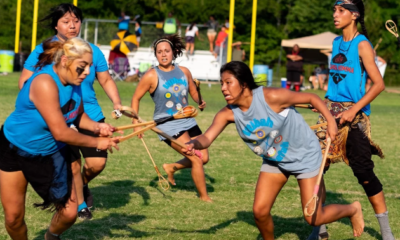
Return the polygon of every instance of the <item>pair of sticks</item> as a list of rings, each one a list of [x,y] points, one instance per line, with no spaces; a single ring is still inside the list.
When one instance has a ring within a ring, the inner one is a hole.
[[[157,125],[174,119],[178,119],[194,117],[198,114],[197,108],[190,106],[185,107],[172,116],[152,121],[147,122],[140,118],[136,112],[130,107],[123,106],[118,110],[114,110],[112,113],[112,118],[117,119],[123,115],[133,119],[137,119],[140,123],[122,126],[114,128],[116,131],[130,129],[138,127],[145,126],[145,127],[121,138],[120,142],[124,141],[142,133],[148,130],[152,130],[153,131],[181,147],[183,148],[187,147],[184,144],[165,133],[161,130],[155,127]],[[168,181],[160,172],[143,138],[140,138],[152,162],[159,179],[158,183],[161,188],[166,191],[171,187]],[[200,159],[201,157],[200,151],[198,152],[197,155]]]

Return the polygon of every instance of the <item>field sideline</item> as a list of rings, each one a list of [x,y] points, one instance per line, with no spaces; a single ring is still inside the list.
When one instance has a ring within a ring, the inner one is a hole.
[[[253,219],[252,206],[255,186],[262,160],[249,150],[238,136],[235,127],[231,124],[210,148],[210,160],[205,169],[208,193],[215,203],[203,203],[196,197],[196,190],[190,174],[190,170],[181,171],[175,175],[177,185],[165,193],[157,185],[158,179],[151,162],[140,140],[135,138],[120,144],[120,151],[109,155],[109,161],[105,171],[89,184],[94,198],[94,218],[90,221],[77,220],[76,224],[64,234],[62,239],[80,240],[87,239],[214,239],[261,239]],[[400,95],[383,92],[372,104],[372,137],[382,148],[387,156],[384,160],[374,157],[377,175],[383,184],[388,206],[391,225],[395,237],[400,238],[400,164],[399,160],[400,152]],[[328,191],[327,203],[349,203],[357,200],[361,202],[365,219],[365,231],[360,240],[381,239],[378,222],[363,190],[352,173],[350,168],[344,164],[335,164],[325,177]],[[306,239],[312,228],[303,219],[297,182],[292,176],[280,194],[272,210],[275,226],[276,239],[289,240]],[[27,196],[25,219],[28,225],[29,239],[42,240],[53,213],[36,209],[31,204],[41,201],[39,197],[29,186]],[[206,85],[202,84],[202,94],[208,107],[196,117],[197,121],[203,132],[209,126],[216,112],[225,105],[219,84]],[[0,124],[3,124],[8,115],[13,111],[16,97],[18,93],[18,72],[5,76],[0,76]],[[147,132],[145,138],[154,158],[160,169],[163,163],[175,162],[180,156],[159,140],[153,132]],[[331,239],[354,239],[350,222],[348,219],[327,225]],[[108,122],[114,125],[122,125],[131,123],[128,119],[112,120],[110,114],[113,106],[97,82],[95,86],[98,99]],[[131,83],[117,82],[123,105],[129,105],[136,86]],[[145,119],[152,119],[154,104],[148,94],[141,100],[140,115]],[[4,212],[0,209],[0,240],[10,239],[4,227]],[[316,122],[317,115],[308,110],[299,110],[310,125]],[[324,93],[317,92],[322,97]]]

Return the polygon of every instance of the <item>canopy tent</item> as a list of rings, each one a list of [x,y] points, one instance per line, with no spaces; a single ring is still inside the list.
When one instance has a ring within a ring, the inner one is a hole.
[[[285,39],[281,41],[281,55],[283,49],[287,53],[291,53],[292,47],[296,44],[298,44],[301,50],[301,54],[303,57],[303,62],[313,64],[322,64],[320,63],[328,64],[328,59],[325,53],[332,51],[332,46],[333,40],[339,36],[331,32],[326,32],[318,34],[294,39]]]

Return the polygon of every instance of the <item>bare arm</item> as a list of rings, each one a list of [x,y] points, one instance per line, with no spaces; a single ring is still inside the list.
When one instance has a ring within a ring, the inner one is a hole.
[[[286,89],[278,88],[264,88],[264,94],[265,100],[274,112],[278,113],[291,106],[298,104],[310,104],[323,115],[326,119],[328,123],[328,134],[333,141],[337,133],[337,126],[334,118],[329,111],[325,104],[316,94],[308,93],[303,93],[293,92]]]
[[[23,86],[26,81],[32,76],[34,72],[31,71],[24,68],[23,69],[19,79],[18,84],[19,89],[22,89]]]
[[[185,67],[180,67],[180,68],[184,73],[185,74],[188,81],[189,89],[189,93],[194,101],[197,103],[198,103],[200,109],[204,109],[206,105],[206,103],[203,98],[202,100],[203,100],[201,104],[199,101],[199,96],[195,85],[190,71]]]
[[[145,92],[154,92],[157,86],[157,74],[155,70],[151,69],[145,74],[139,82],[137,86],[131,102],[131,106],[139,115],[139,106],[141,98],[147,93]],[[133,124],[137,122],[137,120],[133,120]]]
[[[106,93],[107,95],[113,103],[114,110],[115,109],[119,109],[121,106],[121,102],[118,90],[116,85],[114,81],[111,77],[108,71],[103,71],[105,72],[97,72],[96,75],[99,82],[102,87]]]
[[[116,139],[108,138],[96,138],[85,135],[75,131],[68,127],[64,119],[59,102],[58,88],[53,79],[48,74],[41,74],[32,83],[29,97],[44,119],[50,130],[55,140],[58,141],[73,145],[89,147],[96,147],[99,149],[104,150],[108,149],[112,146],[117,148]]]
[[[370,103],[385,89],[385,85],[382,77],[376,64],[374,60],[374,53],[372,48],[368,41],[363,41],[358,44],[359,53],[369,77],[372,80],[373,84],[367,93],[350,109],[338,115],[338,117],[341,117],[340,123],[348,122],[352,122],[356,114],[364,107]]]

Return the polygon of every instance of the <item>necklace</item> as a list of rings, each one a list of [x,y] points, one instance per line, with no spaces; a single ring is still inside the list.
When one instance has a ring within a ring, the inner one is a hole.
[[[358,32],[359,31],[356,31],[351,41],[350,42],[349,46],[346,50],[342,49],[341,49],[343,38],[343,36],[341,40],[341,41],[339,45],[339,52],[340,52],[342,51],[347,53],[351,46],[352,42],[356,36]]]

